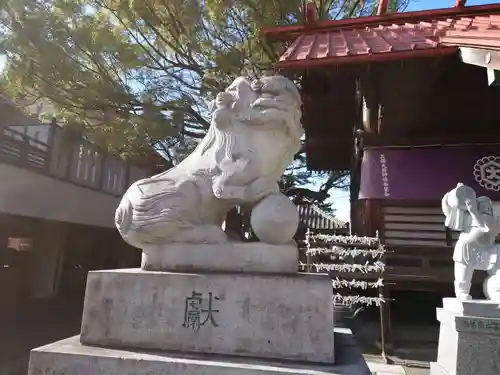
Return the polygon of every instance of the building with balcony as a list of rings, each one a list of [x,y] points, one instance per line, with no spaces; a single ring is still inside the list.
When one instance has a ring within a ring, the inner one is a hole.
[[[52,298],[65,293],[83,292],[87,271],[93,269],[128,267],[137,267],[140,261],[140,252],[126,244],[120,237],[114,226],[114,212],[122,195],[131,183],[152,173],[133,165],[120,157],[106,152],[87,141],[69,134],[65,129],[55,123],[41,123],[34,117],[27,116],[7,98],[0,97],[0,297],[3,301],[1,314],[15,315],[18,310],[34,299]]]

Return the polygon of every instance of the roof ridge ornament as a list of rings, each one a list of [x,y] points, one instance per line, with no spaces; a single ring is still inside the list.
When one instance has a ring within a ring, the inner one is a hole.
[[[377,14],[378,16],[382,16],[386,15],[388,8],[389,3],[388,0],[379,0]]]
[[[305,6],[305,21],[306,25],[314,25],[317,21],[317,10],[316,6],[313,1],[309,0]]]

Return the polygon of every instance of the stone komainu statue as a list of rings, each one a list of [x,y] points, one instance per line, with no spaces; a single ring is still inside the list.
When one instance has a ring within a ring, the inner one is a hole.
[[[210,127],[207,134],[192,154],[172,169],[157,175],[137,181],[126,191],[115,214],[115,223],[122,237],[130,244],[139,248],[167,243],[222,243],[227,241],[226,235],[220,228],[227,212],[236,205],[243,204],[253,205],[268,196],[279,192],[277,182],[300,148],[300,139],[303,133],[301,122],[301,100],[299,92],[294,83],[282,76],[270,76],[251,82],[242,77],[238,78],[223,92],[218,94],[214,104]]]
[[[484,294],[490,299],[500,300],[500,277],[498,261],[498,247],[495,242],[495,238],[500,232],[500,223],[495,216],[492,201],[487,197],[477,197],[475,191],[470,187],[459,182],[454,189],[445,194],[442,200],[442,209],[445,216],[445,226],[452,230],[460,231],[460,235],[454,247],[453,259],[454,263],[454,284],[456,297],[461,300],[471,299],[470,292],[472,277],[475,270],[487,271],[488,276],[483,285]]]

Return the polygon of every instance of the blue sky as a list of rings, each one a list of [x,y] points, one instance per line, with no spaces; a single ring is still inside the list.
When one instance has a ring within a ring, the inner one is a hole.
[[[456,0],[413,0],[410,5],[408,9],[413,11],[417,10],[430,9],[447,8],[453,6]],[[468,0],[466,6],[487,4],[500,3],[500,0]]]

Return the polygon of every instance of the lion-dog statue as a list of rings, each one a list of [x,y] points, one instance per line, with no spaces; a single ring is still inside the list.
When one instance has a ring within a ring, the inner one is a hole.
[[[225,91],[218,94],[213,104],[210,127],[206,135],[192,153],[176,166],[162,173],[133,183],[125,193],[115,213],[115,223],[124,240],[133,246],[141,248],[151,245],[161,245],[171,243],[201,243],[214,244],[228,242],[228,237],[221,227],[228,211],[236,205],[254,205],[269,195],[280,193],[277,182],[300,148],[303,131],[301,123],[301,98],[295,83],[282,76],[266,76],[252,82],[243,77],[237,78]]]

